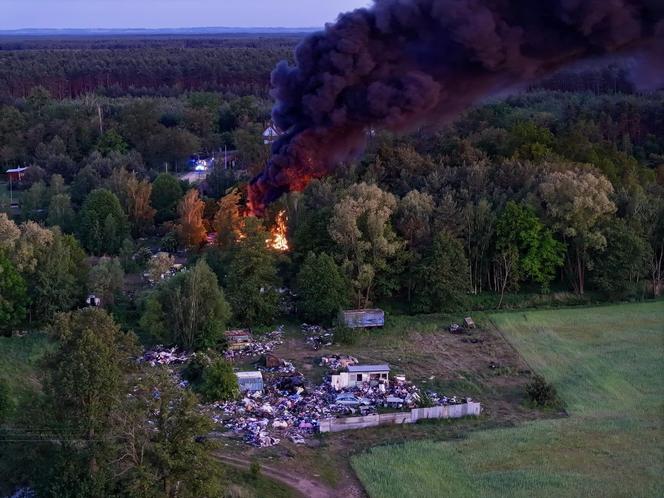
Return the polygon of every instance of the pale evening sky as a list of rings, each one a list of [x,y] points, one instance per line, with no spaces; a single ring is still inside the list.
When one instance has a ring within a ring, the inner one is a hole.
[[[0,0],[0,29],[45,28],[155,28],[178,27],[316,27],[333,20],[341,12],[368,5],[370,0]]]

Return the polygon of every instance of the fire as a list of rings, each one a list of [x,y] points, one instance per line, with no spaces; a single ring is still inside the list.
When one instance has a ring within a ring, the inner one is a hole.
[[[270,238],[266,240],[268,247],[278,251],[284,252],[289,250],[289,247],[287,237],[287,222],[286,211],[282,210],[276,216],[275,223],[270,232]]]

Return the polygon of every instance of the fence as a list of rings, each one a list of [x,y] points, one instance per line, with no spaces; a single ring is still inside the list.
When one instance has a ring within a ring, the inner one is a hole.
[[[364,416],[328,419],[320,420],[320,432],[337,432],[345,430],[358,429],[382,425],[415,423],[419,420],[428,419],[451,418],[459,418],[467,416],[476,416],[480,415],[481,408],[480,403],[472,402],[462,404],[454,405],[437,406],[428,408],[418,408],[412,409],[408,412],[396,412]]]

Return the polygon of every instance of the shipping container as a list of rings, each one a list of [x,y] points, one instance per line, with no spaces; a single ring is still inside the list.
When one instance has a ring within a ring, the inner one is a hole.
[[[363,328],[380,327],[384,326],[384,311],[379,309],[360,309],[358,310],[346,310],[341,312],[340,320],[343,325],[350,328]]]

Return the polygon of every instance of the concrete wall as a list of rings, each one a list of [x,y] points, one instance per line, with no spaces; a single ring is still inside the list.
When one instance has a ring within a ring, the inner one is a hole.
[[[360,429],[364,428],[390,424],[401,424],[414,423],[422,419],[453,418],[459,418],[467,416],[476,416],[480,415],[481,409],[480,403],[471,402],[466,404],[439,406],[428,408],[419,408],[413,409],[408,412],[395,412],[383,414],[354,417],[327,419],[320,420],[320,432],[335,432],[353,429]]]

